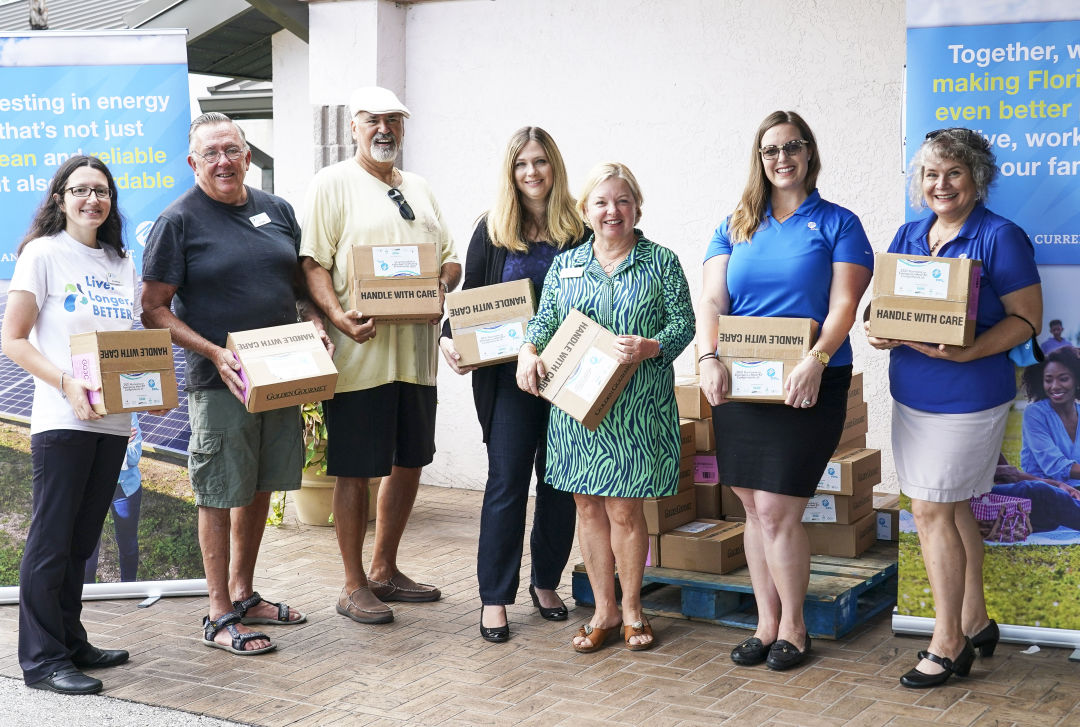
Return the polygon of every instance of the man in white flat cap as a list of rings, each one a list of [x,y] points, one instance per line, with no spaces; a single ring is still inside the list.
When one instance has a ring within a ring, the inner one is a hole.
[[[398,548],[417,493],[422,468],[434,459],[438,320],[413,324],[378,323],[349,307],[348,253],[351,246],[437,243],[440,256],[440,299],[457,285],[462,273],[452,238],[427,183],[417,175],[396,168],[409,111],[391,90],[377,87],[355,89],[350,98],[351,132],[356,145],[355,157],[319,170],[307,193],[300,256],[312,298],[333,326],[327,328],[336,347],[335,362],[340,372],[334,399],[323,403],[328,434],[327,473],[336,477],[333,506],[337,538],[343,561],[345,582],[336,607],[339,613],[363,624],[392,622],[394,612],[385,603],[396,601],[419,602],[439,600],[439,588],[415,582],[397,568]],[[367,489],[371,478],[383,477],[378,500],[375,543],[369,572],[364,572],[362,551],[368,518]]]

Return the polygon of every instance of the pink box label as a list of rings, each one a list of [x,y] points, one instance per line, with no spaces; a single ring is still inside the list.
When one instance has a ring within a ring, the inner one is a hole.
[[[707,483],[718,483],[718,471],[715,457],[711,455],[706,456],[696,456],[694,460],[694,482]]]
[[[75,379],[84,381],[94,387],[100,387],[100,380],[96,378],[95,355],[92,353],[83,353],[71,356],[72,366],[72,375]],[[102,394],[99,389],[98,391],[87,391],[88,400],[91,405],[102,403],[103,399]]]

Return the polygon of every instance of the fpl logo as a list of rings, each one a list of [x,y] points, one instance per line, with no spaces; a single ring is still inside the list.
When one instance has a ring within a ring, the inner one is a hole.
[[[78,284],[67,284],[65,287],[65,293],[68,293],[64,301],[64,309],[69,312],[75,312],[76,304],[83,305],[88,305],[88,300]]]

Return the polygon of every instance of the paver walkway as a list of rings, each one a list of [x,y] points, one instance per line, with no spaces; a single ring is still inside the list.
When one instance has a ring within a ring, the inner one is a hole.
[[[836,642],[815,640],[813,657],[804,668],[784,673],[734,667],[727,653],[747,632],[686,621],[657,618],[652,621],[661,645],[654,651],[632,653],[617,645],[589,655],[577,655],[568,646],[573,631],[592,611],[572,608],[570,622],[544,622],[528,603],[526,571],[518,604],[508,608],[513,635],[509,644],[489,644],[479,638],[475,567],[481,493],[423,486],[403,545],[401,567],[415,579],[440,585],[445,597],[436,604],[394,604],[396,621],[386,626],[362,626],[335,614],[334,605],[342,584],[340,558],[331,529],[299,526],[289,517],[285,527],[267,529],[256,582],[259,592],[306,612],[308,623],[298,627],[266,627],[280,648],[271,654],[244,658],[201,646],[199,624],[206,607],[206,598],[167,598],[144,610],[129,600],[87,602],[83,618],[97,645],[130,649],[131,663],[102,673],[109,696],[259,725],[650,725],[891,725],[1080,725],[1080,667],[1069,663],[1064,648],[1022,655],[1022,646],[1002,644],[993,658],[977,661],[971,677],[928,692],[907,690],[897,684],[925,640],[893,636],[887,614]],[[20,677],[16,651],[17,606],[0,606],[0,675]],[[570,607],[569,568],[561,591]]]

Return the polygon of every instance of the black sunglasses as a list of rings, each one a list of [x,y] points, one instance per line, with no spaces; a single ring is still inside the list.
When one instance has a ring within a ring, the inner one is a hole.
[[[388,190],[387,195],[391,200],[397,204],[399,212],[402,218],[408,221],[415,221],[415,214],[404,196],[398,188],[392,188]]]
[[[965,127],[951,127],[934,130],[926,133],[923,141],[929,141],[943,134],[948,134],[957,140],[967,144],[972,147],[987,152],[991,151],[989,140],[980,133]]]

